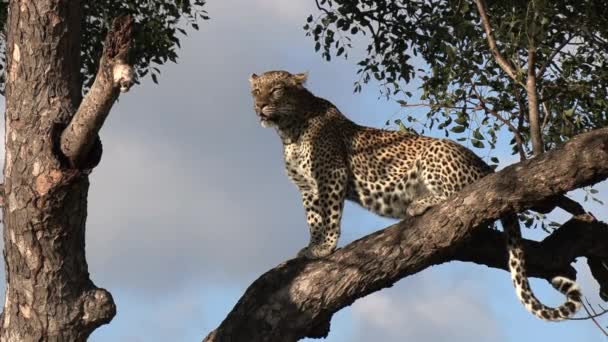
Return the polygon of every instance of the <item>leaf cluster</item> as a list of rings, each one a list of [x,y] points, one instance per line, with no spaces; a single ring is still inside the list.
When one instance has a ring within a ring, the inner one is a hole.
[[[198,31],[200,21],[209,19],[207,13],[203,8],[207,0],[85,0],[82,1],[83,11],[81,50],[81,60],[83,88],[86,90],[92,83],[95,77],[102,52],[104,40],[114,18],[123,15],[130,15],[135,19],[134,38],[130,59],[134,66],[136,74],[139,79],[149,74],[156,84],[160,73],[159,66],[164,64],[168,61],[176,62],[177,58],[176,48],[180,48],[180,36],[185,36],[189,27]],[[4,0],[0,5],[0,23],[5,26],[8,3]],[[0,45],[2,56],[4,56],[4,36]],[[1,60],[0,67],[5,66],[5,60]]]
[[[419,122],[426,128],[442,129],[446,135],[455,133],[463,140],[471,140],[473,147],[495,147],[498,131],[507,127],[513,136],[513,154],[517,151],[515,135],[519,135],[526,150],[529,142],[528,103],[524,79],[529,67],[538,74],[537,87],[542,115],[542,132],[547,149],[583,131],[608,125],[608,3],[602,0],[573,1],[519,0],[487,0],[487,7],[499,50],[517,70],[517,80],[512,80],[499,67],[489,49],[476,6],[472,0],[316,0],[320,12],[315,16],[310,16],[304,28],[315,41],[324,58],[330,60],[332,55],[345,56],[354,42],[363,41],[367,43],[366,54],[358,63],[359,80],[355,84],[355,92],[373,78],[382,84],[382,93],[389,97],[397,97],[405,107],[412,93],[405,88],[413,79],[421,80],[420,97],[430,109],[425,121],[409,115],[406,119]],[[527,65],[530,52],[537,58],[534,66]]]

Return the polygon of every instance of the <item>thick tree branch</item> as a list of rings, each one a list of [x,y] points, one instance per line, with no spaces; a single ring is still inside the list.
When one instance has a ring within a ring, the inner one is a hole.
[[[559,275],[575,278],[576,272],[570,264],[578,257],[585,257],[600,260],[608,260],[608,225],[597,221],[590,215],[584,215],[570,220],[564,224],[552,234],[542,241],[523,240],[526,253],[528,275],[535,277],[550,279]],[[456,260],[472,262],[494,268],[508,270],[507,262],[508,258],[505,248],[505,238],[503,233],[495,230],[485,229],[480,229],[455,252],[453,256],[449,256],[446,261]],[[602,286],[608,286],[608,280],[603,280],[596,278]]]
[[[505,248],[499,236],[482,228],[507,213],[526,210],[550,198],[562,195],[568,191],[595,183],[608,178],[608,129],[600,129],[574,138],[563,146],[532,159],[510,166],[499,172],[486,177],[419,217],[411,218],[352,243],[321,260],[293,259],[264,274],[252,284],[220,326],[207,337],[204,341],[296,341],[301,338],[326,336],[329,331],[329,321],[334,313],[358,299],[383,288],[392,286],[396,281],[425,269],[430,266],[452,260],[474,259],[494,267],[501,267],[504,260],[497,253],[482,259],[479,253],[487,247],[479,246],[477,255],[462,253],[463,244],[469,243],[480,234],[488,234],[490,242],[499,253],[504,253]],[[570,248],[557,257],[551,253],[567,243],[568,235],[577,233],[575,228],[567,228],[575,223],[569,223],[553,236],[540,243],[526,242],[532,274],[542,276],[560,273],[573,274],[568,264],[578,251],[583,255],[597,252],[596,258],[602,259],[608,249],[605,227],[589,223],[587,228],[581,228],[581,235],[571,237]],[[545,259],[562,258],[564,264],[558,265],[558,260],[551,260],[547,265]],[[582,233],[585,229],[591,232],[589,236]]]
[[[518,80],[517,74],[513,66],[500,52],[497,46],[492,29],[488,15],[486,5],[484,0],[475,0],[482,22],[483,28],[486,34],[486,38],[491,52],[495,59],[497,63],[506,74],[517,83],[521,84],[520,80]]]
[[[133,19],[127,15],[114,20],[112,27],[106,38],[98,72],[91,88],[84,98],[78,110],[69,124],[62,134],[61,139],[61,151],[69,160],[74,167],[81,167],[86,163],[92,148],[97,140],[99,131],[108,115],[111,108],[118,97],[120,91],[125,92],[130,88],[134,76],[132,68],[127,61],[132,39],[132,33]]]

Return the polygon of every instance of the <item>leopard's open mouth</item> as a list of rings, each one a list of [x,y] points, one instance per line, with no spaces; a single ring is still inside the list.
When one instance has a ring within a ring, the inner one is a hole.
[[[274,121],[275,118],[273,116],[262,113],[259,114],[260,120],[261,121]]]

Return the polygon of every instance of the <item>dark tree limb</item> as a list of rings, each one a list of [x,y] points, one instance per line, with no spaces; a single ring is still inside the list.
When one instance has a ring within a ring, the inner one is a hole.
[[[91,150],[98,138],[98,133],[101,128],[120,92],[128,91],[133,82],[134,74],[132,68],[128,63],[128,56],[131,44],[133,19],[127,15],[114,20],[112,27],[106,38],[98,72],[91,88],[84,98],[72,120],[62,134],[61,139],[61,151],[69,160],[73,166],[80,167],[87,163]]]
[[[597,280],[600,285],[600,296],[604,301],[608,301],[608,258],[604,257],[594,256],[589,256],[587,260],[588,265],[590,269],[592,276]]]
[[[526,253],[528,274],[533,277],[543,278],[549,280],[556,276],[565,276],[571,278],[576,278],[576,271],[570,264],[580,257],[597,260],[608,260],[608,225],[602,222],[597,221],[590,215],[570,219],[553,233],[542,241],[523,240]],[[508,256],[505,249],[505,242],[503,233],[495,230],[485,229],[475,230],[471,238],[464,243],[454,254],[446,257],[446,261],[456,260],[475,263],[498,269],[508,270],[507,264]],[[608,280],[595,277],[602,286],[608,286]]]
[[[593,184],[608,178],[608,129],[600,129],[574,138],[563,146],[534,158],[508,167],[498,173],[487,176],[421,216],[407,219],[395,225],[369,235],[350,244],[321,260],[294,259],[286,262],[267,272],[253,283],[219,327],[208,335],[204,341],[295,341],[304,337],[322,337],[328,334],[330,320],[333,314],[356,300],[380,289],[392,286],[396,281],[425,269],[429,266],[453,260],[466,260],[503,268],[505,248],[498,233],[483,229],[490,223],[508,213],[526,210],[547,199],[561,195],[568,191]],[[552,236],[539,243],[527,241],[529,260],[532,275],[545,277],[557,274],[574,274],[569,264],[575,257],[593,254],[596,259],[605,258],[608,247],[605,224],[586,222],[582,217],[566,224]],[[473,243],[476,239],[482,239],[483,245],[475,246],[477,253],[463,251],[464,245]],[[564,246],[570,247],[557,255],[551,253]]]

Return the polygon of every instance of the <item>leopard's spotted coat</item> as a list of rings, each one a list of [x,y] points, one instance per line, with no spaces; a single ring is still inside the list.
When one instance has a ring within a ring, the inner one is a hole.
[[[430,207],[444,200],[467,185],[492,172],[491,168],[468,149],[452,141],[360,126],[349,120],[329,101],[315,96],[304,87],[307,76],[303,74],[291,74],[285,71],[270,71],[258,76],[254,74],[250,77],[255,110],[264,127],[275,127],[283,141],[285,162],[288,175],[300,189],[310,230],[310,243],[298,255],[313,258],[324,257],[335,250],[340,232],[340,223],[344,201],[348,199],[380,215],[396,218],[422,214]],[[530,289],[526,273],[519,225],[514,215],[509,215],[502,220],[508,237],[509,265],[517,295],[528,310],[542,319],[555,321],[570,318],[581,306],[581,293],[577,284],[570,279],[559,277],[552,279],[553,286],[566,295],[568,301],[556,308],[550,308],[539,302]]]

